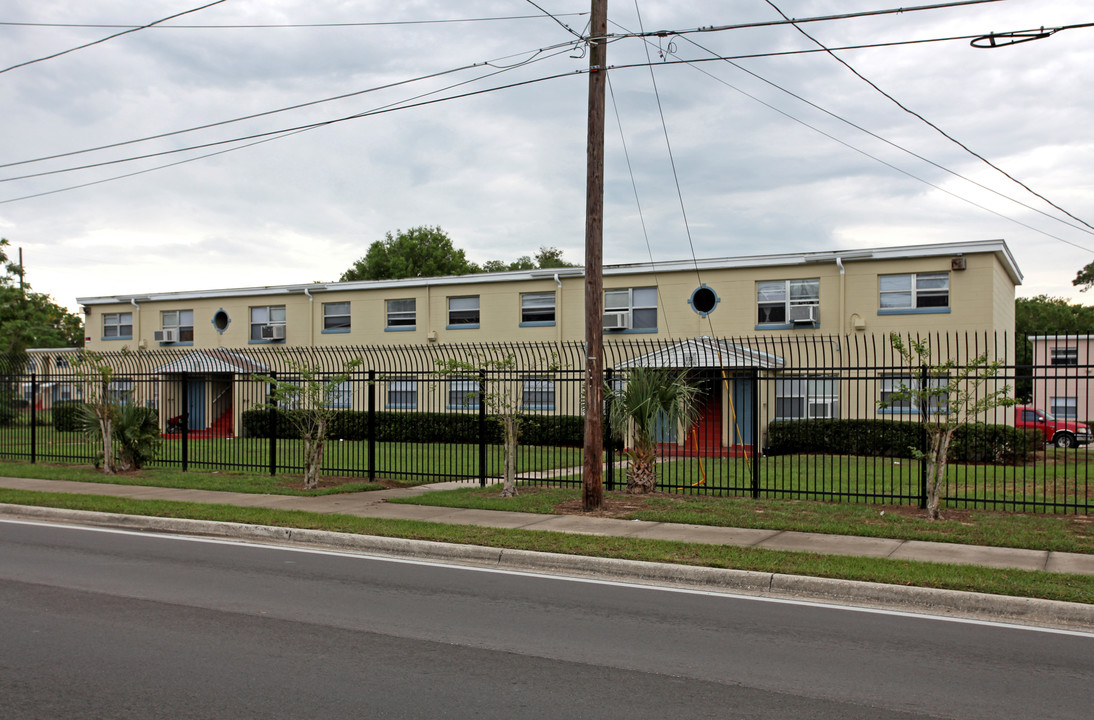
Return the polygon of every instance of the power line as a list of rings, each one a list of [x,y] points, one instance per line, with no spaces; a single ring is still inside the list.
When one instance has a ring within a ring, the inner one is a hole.
[[[441,19],[427,20],[326,23],[231,24],[182,25],[164,24],[141,26],[122,24],[58,23],[30,22],[10,22],[0,21],[0,26],[83,29],[118,29],[195,30],[248,29],[289,29],[405,26],[521,20],[530,19],[541,20],[543,15],[514,15],[502,16]],[[588,12],[552,13],[552,18],[588,15]]]
[[[1094,226],[1061,207],[1033,189],[960,141],[920,114],[910,109],[863,75],[819,41],[796,24],[792,24],[796,30],[824,50],[830,56],[863,81],[902,110],[918,119],[944,137],[1024,189],[1028,192],[1074,220],[1094,231]],[[790,20],[771,0],[764,1],[784,18]]]
[[[118,37],[145,29],[178,17],[200,11],[227,1],[228,0],[215,0],[207,4],[165,17],[147,24],[128,29],[88,43],[49,55],[17,64],[0,70],[0,74],[22,67],[52,59],[80,50],[109,41]]]
[[[12,167],[68,157],[186,134],[290,111],[376,92],[483,66],[498,67],[497,63],[517,56],[512,55],[491,60],[475,63],[374,87],[252,114],[163,133],[81,149],[0,164],[0,168]],[[503,69],[508,69],[536,62],[540,55],[561,48],[570,49],[575,45],[574,41],[518,54],[521,56],[532,55],[521,62],[508,65]],[[549,57],[559,53],[552,53]]]
[[[793,19],[785,17],[782,21],[764,21],[748,23],[708,26],[683,30],[667,30],[630,32],[620,35],[614,34],[608,36],[617,39],[632,37],[664,37],[700,33],[722,32],[727,30],[750,29],[807,23],[853,19],[895,14],[904,14],[912,12],[942,9],[999,2],[1004,0],[961,0],[961,1],[918,6],[887,9]]]
[[[394,104],[344,117],[288,128],[166,151],[58,171],[65,172],[145,159],[251,140],[255,141],[244,145],[135,172],[33,194],[1,200],[1,205],[81,188],[121,179],[202,159],[286,137],[299,133],[347,121],[435,104],[543,82],[582,74],[586,71],[572,71],[449,96],[405,104]],[[505,72],[512,68],[505,68],[481,77],[459,83],[417,96],[422,97],[473,82]],[[8,178],[0,181],[5,182],[22,178]]]
[[[1094,235],[1090,229],[1066,221],[1018,199],[1010,196],[942,165],[829,110],[735,62],[728,58],[718,58],[726,61],[735,68],[839,121],[888,145],[955,177],[965,181],[995,195],[1078,231]],[[717,56],[715,52],[707,48],[690,38],[682,38],[696,47]]]
[[[584,39],[582,35],[561,21],[557,15],[551,13],[543,8],[533,0],[526,0],[526,2],[534,7],[546,16],[553,20],[568,32],[579,38]]]
[[[931,182],[863,150],[805,121],[706,71],[689,61],[682,60],[677,63],[692,65],[703,74],[794,122],[799,124],[844,146],[849,149],[912,179],[986,212],[1035,232],[1088,252],[1094,252],[1089,248],[1005,215],[964,197],[935,183]],[[795,97],[799,97],[782,88],[776,84],[756,76],[765,82]],[[827,111],[823,111],[853,126],[857,126]],[[703,50],[707,50],[692,40],[687,40]],[[647,64],[634,64],[629,67],[645,67]],[[1047,216],[1059,222],[1064,222],[1056,218]],[[717,60],[728,60],[718,56]],[[1086,232],[1084,228],[1074,228]],[[1017,203],[1018,201],[1002,196]],[[660,64],[671,64],[675,61],[669,62]],[[1075,227],[1065,222],[1070,227]],[[740,67],[732,63],[734,67]],[[611,69],[617,69],[614,65]],[[901,149],[899,145],[893,145]],[[961,177],[957,173],[951,173]],[[905,150],[910,154],[915,154]]]

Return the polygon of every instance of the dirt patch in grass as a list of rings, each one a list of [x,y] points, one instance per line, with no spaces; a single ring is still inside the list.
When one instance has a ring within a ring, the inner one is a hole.
[[[376,484],[381,485],[385,488],[401,488],[414,486],[410,483],[384,478],[376,478],[372,480],[357,476],[320,476],[319,489],[340,487],[344,485],[357,484]],[[298,490],[303,488],[304,479],[302,475],[281,476],[282,481],[278,483],[279,487]]]

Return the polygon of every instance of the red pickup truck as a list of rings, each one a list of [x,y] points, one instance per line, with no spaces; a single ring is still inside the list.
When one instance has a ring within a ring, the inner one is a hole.
[[[1043,433],[1046,443],[1051,443],[1060,448],[1069,448],[1091,443],[1093,438],[1090,429],[1086,424],[1070,420],[1058,419],[1049,414],[1028,406],[1017,406],[1015,414],[1016,427],[1023,428],[1035,429]]]

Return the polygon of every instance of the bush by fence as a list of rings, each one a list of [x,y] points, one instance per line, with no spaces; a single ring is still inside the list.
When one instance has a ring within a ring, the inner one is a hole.
[[[51,413],[53,426],[56,431],[63,432],[74,432],[80,430],[80,409],[83,403],[77,402],[59,402],[54,405]]]
[[[808,420],[775,421],[769,424],[767,453],[775,455],[806,453],[909,458],[914,457],[913,448],[926,448],[926,430],[921,423],[869,419],[851,420],[816,419]],[[948,457],[952,462],[1025,463],[1044,442],[1037,433],[1004,425],[970,424],[956,429]]]
[[[403,412],[377,411],[375,415],[375,440],[383,442],[463,443],[479,441],[479,417],[469,413]],[[580,416],[546,416],[530,415],[521,419],[519,442],[524,445],[561,446],[581,447],[583,443],[584,418]],[[300,435],[288,418],[294,410],[251,409],[244,412],[242,418],[244,433],[247,437],[268,438],[271,434],[271,423],[276,429],[276,436],[281,439],[291,439]],[[368,411],[344,410],[334,415],[327,431],[331,439],[368,440]],[[490,444],[501,444],[503,436],[502,420],[495,416],[487,416],[485,441]]]

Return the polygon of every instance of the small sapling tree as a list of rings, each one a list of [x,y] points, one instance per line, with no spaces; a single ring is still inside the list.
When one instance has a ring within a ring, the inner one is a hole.
[[[117,387],[113,387],[115,382],[115,370],[99,354],[87,351],[80,351],[74,363],[74,371],[81,381],[84,395],[84,403],[80,409],[82,429],[87,437],[98,445],[101,465],[104,473],[115,474],[118,470],[114,454],[114,425],[119,415],[119,410],[124,399]],[[128,349],[123,349],[122,353],[128,353]]]
[[[549,379],[550,373],[559,369],[557,358],[553,356],[549,361],[528,369],[528,378],[519,378],[514,376],[520,368],[516,356],[511,353],[500,359],[494,359],[480,356],[475,363],[451,358],[437,361],[437,373],[445,377],[466,379],[477,377],[482,370],[495,373],[496,377],[485,381],[484,388],[465,394],[466,401],[478,403],[480,397],[488,412],[498,418],[503,427],[503,487],[500,497],[513,497],[517,495],[516,482],[516,471],[520,424],[525,411],[522,379]]]
[[[304,489],[314,489],[318,487],[327,436],[332,419],[337,411],[333,403],[341,394],[342,385],[348,380],[350,372],[361,364],[359,359],[344,363],[342,372],[334,373],[324,371],[315,364],[286,357],[286,362],[293,376],[288,379],[280,379],[265,375],[254,375],[254,379],[270,386],[266,407],[281,409],[304,443]],[[275,423],[270,432],[277,432]]]
[[[983,354],[961,365],[951,358],[941,365],[931,365],[931,349],[923,341],[910,341],[907,345],[897,333],[890,335],[892,345],[913,372],[926,377],[927,382],[900,383],[899,388],[877,404],[884,409],[904,404],[922,413],[930,447],[925,454],[920,448],[911,448],[913,454],[927,464],[927,508],[929,520],[940,520],[940,496],[946,473],[950,444],[957,428],[995,408],[1013,406],[1018,402],[1011,394],[1011,385],[991,390],[988,384],[995,380],[1001,366],[999,361],[988,362],[987,356]]]

